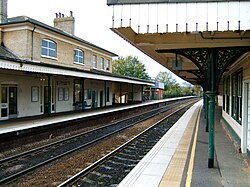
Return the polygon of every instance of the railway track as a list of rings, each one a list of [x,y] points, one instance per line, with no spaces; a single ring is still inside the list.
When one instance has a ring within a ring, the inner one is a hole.
[[[72,153],[85,148],[96,142],[101,140],[132,126],[138,123],[168,110],[172,108],[176,103],[161,108],[146,112],[142,114],[127,118],[99,128],[62,140],[40,147],[31,150],[26,152],[22,153],[0,160],[0,185],[14,180],[23,175],[37,168],[45,165],[59,158],[61,158]],[[177,105],[181,105],[179,101]]]
[[[72,186],[78,186],[76,187],[85,186],[117,186],[121,181],[139,162],[152,148],[162,137],[185,112],[190,106],[185,106],[179,110],[172,113],[142,132],[132,139],[108,154],[99,160],[66,181],[59,185],[59,187]]]

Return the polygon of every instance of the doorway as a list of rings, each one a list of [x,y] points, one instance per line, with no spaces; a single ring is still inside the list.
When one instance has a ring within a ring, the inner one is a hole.
[[[13,118],[17,117],[17,98],[17,87],[15,86],[2,86],[1,89],[1,118],[4,119]]]
[[[100,91],[100,107],[103,107],[103,91]]]
[[[48,110],[49,98],[48,90],[48,86],[45,86],[44,89],[44,114],[48,114]]]
[[[96,108],[96,91],[92,91],[92,108]]]

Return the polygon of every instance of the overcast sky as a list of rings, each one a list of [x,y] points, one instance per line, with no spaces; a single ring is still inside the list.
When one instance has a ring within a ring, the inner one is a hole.
[[[109,29],[112,27],[112,22],[113,8],[106,5],[106,0],[23,0],[8,0],[8,17],[11,17],[25,15],[49,25],[53,26],[53,20],[55,17],[55,13],[61,12],[66,16],[70,16],[70,11],[72,11],[76,21],[75,24],[75,35],[85,40],[108,50],[120,56],[124,56],[131,55],[136,56],[146,65],[147,71],[151,77],[155,77],[159,71],[166,71],[168,70],[144,54]],[[208,8],[206,3],[197,5],[193,4],[184,4],[178,5],[172,4],[170,9],[167,5],[150,7],[150,10],[146,4],[145,8],[148,15],[142,14],[139,18],[145,25],[150,24],[152,18],[154,19],[151,25],[155,25],[155,20],[168,22],[173,21],[173,33],[175,28],[175,21],[182,23],[182,27],[187,21],[191,21],[189,29],[193,23],[193,28],[195,31],[195,22],[200,21],[199,26],[202,25],[204,30],[206,21],[208,21],[212,31],[216,26],[216,21],[220,21],[220,28],[225,29],[227,28],[226,24],[229,19],[230,21],[230,30],[237,30],[238,26],[238,20],[241,19],[241,28],[249,29],[250,7],[250,3],[245,2],[241,2],[241,6],[238,1],[228,4],[220,4],[212,3]],[[123,7],[123,11],[119,11],[119,6],[114,9],[115,15],[116,26],[120,24],[120,19],[122,15],[125,21],[126,14],[131,17],[130,7]],[[138,19],[138,12],[142,12],[143,6],[133,8],[137,17]],[[137,24],[139,23],[133,19],[133,23]],[[130,20],[126,17],[126,21]],[[147,26],[143,26],[144,30]],[[190,6],[194,8],[189,9]],[[179,78],[177,81],[181,82]]]
[[[53,20],[55,17],[55,13],[61,12],[66,16],[70,16],[70,11],[73,11],[73,15],[75,18],[75,35],[85,40],[108,50],[120,56],[132,55],[136,56],[146,65],[147,71],[151,77],[155,77],[159,71],[166,71],[166,69],[131,45],[109,29],[112,27],[112,8],[106,5],[106,0],[44,0],[40,1],[34,0],[8,0],[8,17],[12,17],[24,15],[32,18],[42,22],[49,25],[53,26]]]

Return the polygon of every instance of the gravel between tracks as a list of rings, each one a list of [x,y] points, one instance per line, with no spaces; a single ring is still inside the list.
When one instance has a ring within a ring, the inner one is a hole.
[[[43,186],[41,187],[48,186],[56,186],[58,185],[72,176],[100,158],[105,155],[135,136],[156,122],[170,113],[172,111],[168,111],[155,117],[140,123],[131,128],[125,130],[117,135],[115,135],[108,139],[97,144],[93,147],[91,147],[83,151],[76,153],[45,166],[38,169],[33,173],[31,173],[19,180],[14,183],[7,185],[10,186],[16,186],[21,187],[34,186],[38,187]]]

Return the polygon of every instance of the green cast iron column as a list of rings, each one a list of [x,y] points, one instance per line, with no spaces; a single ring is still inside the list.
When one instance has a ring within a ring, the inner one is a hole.
[[[217,58],[216,56],[217,54],[215,49],[211,49],[210,51],[209,49],[208,64],[208,74],[209,88],[207,92],[206,93],[208,97],[208,129],[209,133],[208,138],[208,168],[213,168],[214,166],[214,133],[215,113],[215,107],[216,87],[216,68]]]
[[[204,112],[205,116],[204,114],[205,122],[205,129],[207,133],[208,131],[208,124],[209,120],[208,115],[208,97],[204,92]]]

